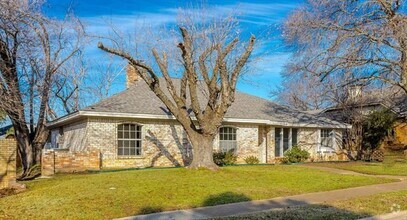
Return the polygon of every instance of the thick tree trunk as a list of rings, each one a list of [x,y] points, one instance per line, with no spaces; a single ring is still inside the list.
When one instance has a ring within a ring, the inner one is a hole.
[[[24,125],[26,124],[21,124],[14,121],[13,120],[13,125],[15,132],[17,142],[18,152],[20,156],[23,170],[20,176],[20,179],[22,179],[29,174],[30,169],[36,164],[36,159],[35,161],[34,153],[30,145],[30,138],[28,128]]]
[[[194,137],[189,137],[192,145],[193,151],[193,158],[191,164],[187,167],[192,169],[205,168],[212,170],[217,170],[219,167],[214,163],[213,158],[213,144],[215,137],[215,135],[211,136],[197,135],[192,136]]]
[[[24,180],[28,177],[32,177],[31,173],[33,169],[32,168],[37,164],[41,164],[41,153],[45,143],[48,137],[48,132],[45,128],[32,131],[35,133],[30,133],[29,129],[25,123],[21,123],[17,120],[12,120],[13,125],[15,132],[17,143],[18,152],[21,158],[22,172],[19,177],[20,180]]]

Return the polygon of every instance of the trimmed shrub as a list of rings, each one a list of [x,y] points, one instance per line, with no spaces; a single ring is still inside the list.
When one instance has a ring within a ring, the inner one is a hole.
[[[229,151],[227,152],[215,152],[213,155],[213,159],[216,165],[217,164],[219,166],[232,165],[236,164],[237,158],[233,151]]]
[[[244,159],[247,165],[248,164],[259,164],[260,161],[259,160],[256,156],[249,156]]]
[[[297,163],[302,162],[308,159],[310,156],[309,152],[308,152],[305,150],[303,150],[297,146],[293,146],[292,148],[284,153],[285,162],[288,163]]]

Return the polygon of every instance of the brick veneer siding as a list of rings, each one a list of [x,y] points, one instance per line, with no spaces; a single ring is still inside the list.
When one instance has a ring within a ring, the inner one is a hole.
[[[230,126],[236,128],[236,133],[237,149],[236,153],[238,157],[237,163],[244,163],[244,159],[249,156],[254,156],[260,158],[260,147],[258,139],[259,127],[258,125],[242,124],[223,124],[224,127]],[[216,135],[213,145],[214,145],[214,151],[219,151],[220,147],[219,146],[219,135]]]
[[[184,166],[189,164],[192,158],[192,148],[187,136],[181,125],[177,121],[159,120],[129,120],[90,118],[87,123],[87,145],[100,150],[102,154],[102,167],[108,168],[113,167],[142,167],[159,166],[163,167],[174,166]],[[134,123],[142,126],[142,155],[134,157],[121,157],[117,155],[117,126],[123,123]],[[259,158],[258,133],[258,126],[245,124],[232,124],[224,126],[233,126],[237,128],[238,159],[238,163],[243,163],[245,157],[252,155]],[[217,135],[214,142],[214,150],[219,150],[219,140]]]
[[[78,172],[89,170],[99,170],[101,166],[101,159],[99,150],[89,150],[77,152],[70,151],[67,149],[44,149],[42,155],[42,175],[46,176],[51,175],[55,173],[59,173]]]
[[[320,129],[312,128],[300,128],[298,135],[298,146],[306,150],[310,153],[310,161],[342,161],[349,160],[345,152],[341,149],[342,143],[342,134],[341,130],[335,130],[335,137],[334,146],[336,151],[329,153],[324,153],[318,152],[319,143],[320,139]]]
[[[16,141],[12,139],[2,139],[4,140],[0,140],[0,189],[12,187],[16,182],[16,152],[17,148]]]
[[[78,152],[86,151],[88,149],[97,149],[101,153],[101,168],[151,167],[185,166],[189,164],[192,158],[192,148],[187,136],[181,125],[176,120],[128,119],[91,117],[86,120],[64,127],[64,135],[63,139],[64,145],[68,147],[69,151]],[[275,163],[275,127],[271,126],[242,123],[227,123],[222,126],[231,126],[237,128],[237,145],[238,163],[244,163],[244,159],[249,156],[253,156],[258,157],[261,163]],[[142,143],[141,156],[123,157],[117,155],[117,128],[119,124],[126,124],[131,123],[140,125],[142,130]],[[339,160],[338,155],[322,155],[318,153],[319,129],[315,128],[298,128],[298,145],[309,152],[313,161],[320,160]],[[219,151],[219,134],[214,139],[214,151]],[[341,133],[337,131],[337,139],[341,139]],[[71,148],[68,143],[74,143]],[[53,132],[59,128],[55,128]]]

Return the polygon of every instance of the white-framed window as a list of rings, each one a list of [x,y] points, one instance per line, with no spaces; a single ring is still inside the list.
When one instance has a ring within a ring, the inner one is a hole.
[[[232,151],[236,151],[237,147],[237,138],[236,134],[237,129],[233,127],[221,127],[219,130],[219,145],[220,151],[225,152]]]
[[[297,141],[298,129],[296,128],[275,128],[275,157],[282,157],[287,150],[291,149],[292,146],[296,146],[297,145]]]
[[[117,154],[119,156],[141,156],[142,136],[141,131],[141,126],[136,124],[119,124],[117,128],[117,139],[118,143]]]
[[[335,145],[334,147],[335,139],[335,133],[333,129],[321,129],[320,132],[320,147],[319,152],[324,153],[330,153],[335,151]]]

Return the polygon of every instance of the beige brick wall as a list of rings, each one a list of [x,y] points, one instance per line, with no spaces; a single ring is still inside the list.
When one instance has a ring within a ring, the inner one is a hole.
[[[175,121],[153,120],[126,120],[110,119],[92,118],[88,120],[87,137],[87,146],[101,150],[102,156],[102,166],[106,168],[123,167],[139,167],[162,166],[182,166],[186,165],[191,161],[192,149],[187,136],[181,125]],[[142,155],[138,157],[125,158],[117,155],[117,126],[123,123],[135,123],[142,126]],[[238,162],[243,163],[245,157],[251,155],[259,157],[258,134],[258,125],[236,124],[228,124],[237,128],[238,156]],[[214,150],[219,150],[219,140],[217,136],[214,142]]]
[[[87,143],[89,147],[95,148],[100,150],[102,154],[102,166],[106,168],[123,167],[139,167],[162,166],[182,166],[188,163],[191,149],[185,133],[180,125],[174,121],[144,120],[128,120],[112,119],[92,118],[88,120],[88,138]],[[117,126],[123,123],[135,123],[142,126],[142,155],[135,157],[121,157],[117,155]]]
[[[342,142],[342,134],[341,130],[335,130],[335,140],[334,142],[335,152],[331,153],[324,153],[318,152],[319,143],[320,139],[320,129],[314,128],[300,128],[298,136],[298,145],[303,149],[307,150],[310,154],[310,161],[341,161],[348,160],[347,155],[341,150]]]
[[[55,173],[60,173],[79,172],[89,170],[99,170],[101,166],[101,161],[100,154],[99,150],[86,150],[78,152],[70,151],[67,149],[44,149],[42,153],[42,175],[46,176],[51,175]]]
[[[174,120],[119,119],[115,118],[103,118],[91,117],[84,121],[78,122],[72,125],[64,127],[64,145],[72,151],[82,152],[91,149],[96,149],[100,151],[101,155],[101,167],[106,168],[141,167],[162,166],[185,166],[191,161],[192,149],[187,136],[181,125]],[[253,124],[235,123],[228,123],[223,126],[232,126],[237,128],[237,145],[238,163],[244,163],[244,159],[249,156],[255,156],[259,158],[260,162],[275,163],[275,127],[271,126],[261,126]],[[117,155],[117,126],[123,123],[134,123],[142,126],[142,155],[135,157],[121,157]],[[319,129],[315,128],[300,128],[298,131],[298,145],[309,152],[314,160],[334,160],[339,158],[318,154]],[[219,150],[219,136],[217,135],[214,142],[214,151]],[[337,131],[337,139],[341,140],[341,133]],[[71,149],[67,143],[75,143]]]
[[[1,140],[0,141],[0,189],[5,188],[12,187],[12,186],[16,181],[16,159],[17,147],[15,140],[11,139],[3,139]]]

